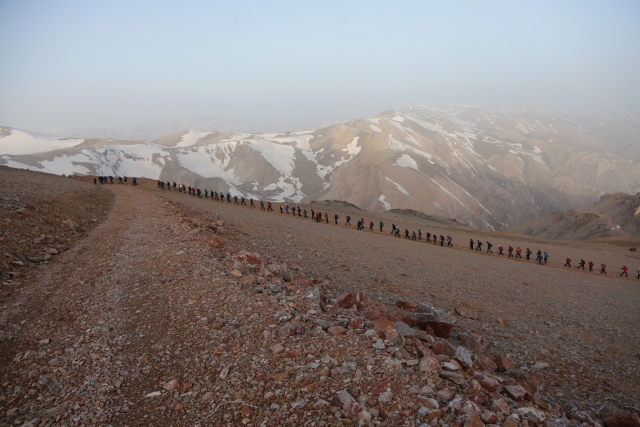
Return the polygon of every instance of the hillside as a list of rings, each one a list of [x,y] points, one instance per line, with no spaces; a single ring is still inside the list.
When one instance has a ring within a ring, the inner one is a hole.
[[[435,107],[413,106],[308,131],[277,133],[226,133],[190,130],[171,134],[150,142],[88,138],[81,140],[63,140],[52,138],[48,151],[36,144],[28,154],[19,143],[20,138],[32,137],[7,128],[0,135],[0,162],[8,166],[62,174],[89,174],[141,176],[274,201],[307,202],[314,200],[343,200],[367,210],[380,212],[392,209],[407,209],[438,217],[451,218],[475,228],[503,230],[540,218],[555,211],[587,208],[603,194],[620,192],[633,193],[640,191],[640,162],[633,153],[640,137],[630,120],[595,115],[584,117],[564,112],[540,110],[510,110],[463,106]]]
[[[513,231],[528,235],[550,239],[575,240],[580,240],[624,236],[640,236],[640,193],[633,195],[622,193],[603,195],[600,200],[588,209],[557,212],[524,225],[514,228]]]

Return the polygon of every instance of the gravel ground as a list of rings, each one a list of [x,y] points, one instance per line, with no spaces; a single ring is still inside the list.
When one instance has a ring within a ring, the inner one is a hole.
[[[32,263],[48,267],[22,287],[15,287],[3,302],[0,320],[0,421],[6,425],[398,425],[504,425],[508,426],[596,424],[622,407],[632,407],[638,400],[638,328],[639,282],[564,270],[558,263],[542,266],[472,252],[462,247],[449,248],[300,219],[159,190],[145,180],[139,187],[111,185],[116,200],[106,219],[97,218],[97,226],[52,259]],[[416,224],[453,237],[456,243],[468,241],[469,230],[439,227],[416,220]],[[588,246],[547,243],[550,253],[590,253]],[[430,323],[424,331],[406,326],[432,315],[438,328],[454,326],[449,335]],[[598,247],[598,255],[623,260],[627,256],[620,247]],[[104,193],[104,188],[84,184],[87,192]]]

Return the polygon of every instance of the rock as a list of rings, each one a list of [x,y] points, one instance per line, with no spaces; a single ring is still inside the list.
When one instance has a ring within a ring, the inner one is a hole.
[[[51,248],[47,250],[47,253],[53,255],[57,255],[59,253],[57,249],[53,248]]]
[[[330,403],[325,400],[321,399],[318,399],[314,405],[313,404],[314,409],[321,409],[326,408],[330,406]]]
[[[246,275],[248,276],[241,277],[239,280],[239,284],[242,285],[249,285],[253,284],[254,280],[254,276],[252,275]]]
[[[363,292],[358,292],[356,293],[350,293],[344,296],[342,299],[338,300],[338,306],[345,308],[349,308],[356,304],[357,309],[362,309],[368,305],[370,300],[368,296]]]
[[[495,413],[485,409],[482,409],[480,415],[481,418],[484,423],[491,424],[498,424],[500,421],[500,419]]]
[[[433,352],[436,354],[444,354],[448,356],[453,357],[456,351],[456,349],[448,342],[450,341],[441,340],[436,343],[433,347]]]
[[[352,416],[356,416],[363,408],[346,390],[341,390],[334,395],[331,401],[331,406],[339,407],[343,412]]]
[[[497,369],[497,365],[490,358],[486,356],[477,356],[474,362],[475,368],[482,371],[493,372]]]
[[[173,379],[164,384],[163,388],[169,391],[172,391],[178,388],[180,384],[180,383],[179,379]]]
[[[505,327],[509,326],[509,324],[507,320],[501,317],[498,317],[497,320],[499,325]]]
[[[523,401],[527,392],[521,385],[517,384],[515,385],[509,385],[504,387],[504,390],[507,395],[512,399],[516,401]]]
[[[637,413],[633,413],[629,411],[620,411],[611,415],[604,419],[604,423],[606,427],[640,427],[640,418]]]
[[[497,412],[501,413],[506,416],[510,414],[509,406],[505,400],[505,399],[502,398],[498,399],[494,399],[490,407],[490,411]]]
[[[455,307],[455,311],[461,316],[467,318],[474,319],[474,320],[478,318],[478,310],[469,304],[465,302],[463,302]]]
[[[283,345],[279,344],[276,344],[271,347],[271,349],[272,353],[277,354],[278,354],[284,351],[285,349]]]
[[[285,381],[288,377],[288,372],[284,371],[286,372],[281,372],[274,375],[274,379],[277,381],[281,382]]]
[[[45,346],[50,344],[50,340],[49,338],[45,338],[37,342],[41,346]]]
[[[396,307],[404,309],[408,311],[413,312],[416,310],[416,304],[414,303],[403,301],[398,301],[395,303]]]
[[[214,396],[215,395],[211,392],[207,392],[202,396],[202,400],[206,402],[207,401],[209,401],[213,400]]]
[[[485,424],[482,421],[480,415],[477,411],[473,411],[469,416],[469,420],[464,424],[464,427],[484,427]]]
[[[282,285],[280,284],[272,284],[268,286],[271,293],[280,293],[282,290]]]
[[[385,319],[380,318],[373,320],[373,322],[376,330],[385,330],[390,327],[395,328],[395,322]]]
[[[531,422],[538,425],[543,425],[545,421],[545,413],[537,409],[530,407],[522,407],[517,409],[516,408],[516,413],[522,418]]]
[[[385,392],[390,391],[391,391],[390,384],[390,379],[385,376],[381,377],[372,389],[372,393],[373,395],[378,396]]]
[[[63,225],[73,231],[77,231],[78,229],[78,225],[73,221],[68,219],[63,221]]]
[[[236,269],[232,269],[234,270],[231,270],[230,275],[231,275],[237,278],[241,278],[242,276],[242,272]]]
[[[414,336],[416,331],[404,322],[395,322],[394,326],[398,333],[403,336]]]
[[[159,391],[155,391],[157,392],[152,392],[145,395],[145,398],[149,398],[156,397],[161,395],[161,392]]]
[[[364,409],[357,414],[358,419],[366,421],[370,421],[372,418],[372,417],[371,413]]]
[[[498,371],[503,372],[509,371],[516,368],[515,364],[514,364],[510,361],[504,357],[498,354],[496,357],[495,361],[497,368]]]
[[[428,374],[440,372],[442,368],[439,361],[437,357],[431,356],[425,356],[421,358],[419,365],[419,370]]]
[[[393,397],[393,393],[391,391],[387,391],[378,396],[378,402],[384,404],[390,402]]]
[[[447,318],[447,316],[438,314],[432,308],[430,312],[419,312],[416,308],[416,312],[413,317],[414,323],[417,327],[428,332],[431,332],[437,336],[443,338],[448,338],[455,322],[453,319]]]
[[[348,330],[347,329],[340,326],[330,326],[327,331],[332,335],[336,336],[344,333]]]
[[[176,412],[182,411],[184,408],[184,407],[181,403],[177,403],[174,409],[175,413]]]
[[[458,385],[464,385],[466,382],[464,375],[461,374],[456,372],[444,371],[440,371],[439,374],[442,378],[447,379]]]
[[[544,369],[549,367],[549,364],[544,362],[536,362],[533,366],[532,364],[531,369],[537,370]]]
[[[489,375],[483,374],[477,374],[473,376],[473,379],[477,381],[482,387],[490,392],[501,391],[502,386],[495,377]]]
[[[463,366],[469,369],[472,368],[473,364],[472,356],[470,352],[464,347],[463,346],[459,346],[455,353],[454,358],[460,362]]]

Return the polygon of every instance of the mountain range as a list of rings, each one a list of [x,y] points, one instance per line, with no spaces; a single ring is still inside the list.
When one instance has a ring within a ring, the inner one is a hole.
[[[632,115],[582,114],[564,110],[526,109],[506,109],[453,105],[440,108],[418,105],[306,131],[275,133],[226,133],[208,130],[185,130],[148,141],[105,138],[56,138],[0,126],[0,164],[57,174],[120,175],[146,177],[256,198],[296,203],[317,200],[343,200],[370,211],[406,209],[449,218],[479,229],[504,230],[541,218],[555,211],[586,208],[606,194],[622,192],[632,194],[640,192],[640,123]]]

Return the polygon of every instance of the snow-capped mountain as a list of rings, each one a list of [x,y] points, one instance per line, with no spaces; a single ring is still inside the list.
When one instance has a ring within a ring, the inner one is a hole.
[[[0,127],[0,164],[60,174],[64,173],[139,176],[186,184],[217,191],[229,191],[260,199],[301,201],[322,200],[344,200],[368,210],[381,211],[393,208],[413,209],[429,214],[455,218],[460,222],[484,229],[504,229],[536,219],[556,210],[577,209],[589,206],[605,193],[625,192],[634,194],[640,190],[640,127],[632,116],[622,119],[601,115],[578,116],[572,113],[534,109],[508,110],[461,106],[436,107],[413,106],[310,131],[278,133],[226,133],[190,130],[147,142],[104,139],[64,140],[49,137],[50,144],[39,143],[23,147],[21,140],[32,140],[35,135]]]

